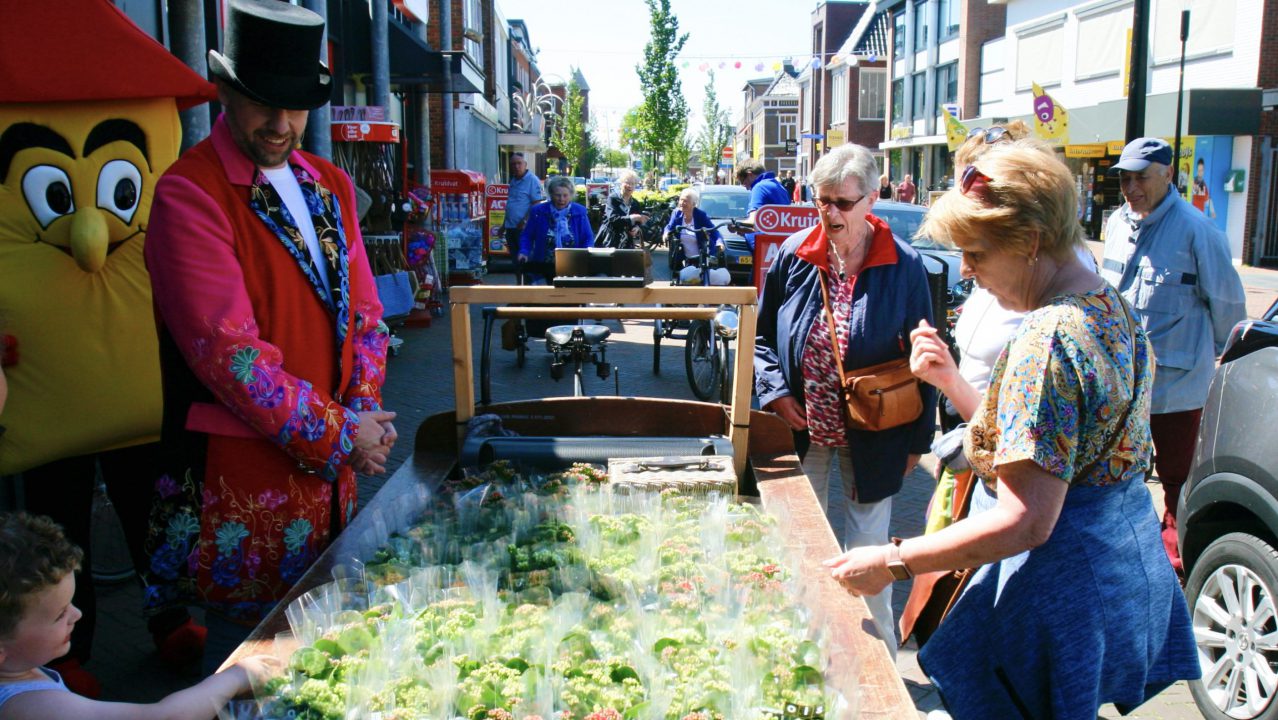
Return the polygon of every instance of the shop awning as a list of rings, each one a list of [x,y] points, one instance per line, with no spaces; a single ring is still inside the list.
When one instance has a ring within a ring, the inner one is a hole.
[[[390,83],[400,85],[416,85],[429,92],[483,93],[484,74],[463,51],[442,52],[432,49],[409,28],[395,18],[388,18],[388,32]],[[335,71],[347,76],[371,74],[371,23],[366,2],[342,2],[341,28],[334,27],[332,40],[338,45]]]
[[[888,150],[913,147],[937,145],[946,145],[947,139],[943,133],[939,135],[915,136],[907,138],[891,140],[880,144],[878,147],[883,150]]]
[[[533,133],[505,132],[498,134],[498,146],[533,152],[546,152],[547,147],[541,136]]]

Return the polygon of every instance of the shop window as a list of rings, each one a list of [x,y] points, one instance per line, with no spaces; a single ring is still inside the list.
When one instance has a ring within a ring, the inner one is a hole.
[[[1063,23],[1054,27],[1037,32],[1018,35],[1016,55],[1016,90],[1029,90],[1033,82],[1043,86],[1056,85],[1060,83],[1062,75],[1064,30]]]
[[[926,4],[925,0],[921,0],[915,3],[914,22],[914,51],[918,52],[923,50],[927,47],[928,27],[926,16]]]
[[[893,80],[891,93],[892,101],[891,120],[894,122],[904,119],[904,101],[905,87],[903,77]]]
[[[887,72],[885,68],[861,68],[859,72],[858,107],[858,118],[862,120],[883,120],[886,102],[886,82]]]
[[[925,117],[927,112],[926,97],[926,72],[918,72],[913,75],[913,84],[912,111],[911,116],[916,119]]]
[[[1179,61],[1180,53],[1179,35],[1182,9],[1190,10],[1190,26],[1185,50],[1187,57],[1226,51],[1233,46],[1236,21],[1236,0],[1157,0],[1154,12],[1154,22],[1150,34],[1156,63]]]
[[[830,124],[844,123],[847,119],[848,89],[848,72],[846,67],[841,67],[832,74],[831,87]]]

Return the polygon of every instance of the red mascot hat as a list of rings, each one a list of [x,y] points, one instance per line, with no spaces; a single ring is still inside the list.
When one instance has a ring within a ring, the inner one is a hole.
[[[0,103],[41,103],[65,101],[81,102],[174,97],[180,110],[215,99],[215,87],[176,58],[164,47],[134,25],[128,17],[108,0],[6,0],[0,32],[0,76],[6,79],[0,86]],[[58,47],[77,47],[76,59],[94,55],[103,61],[84,64],[49,50],[51,36],[56,37]],[[128,47],[127,54],[118,50]]]

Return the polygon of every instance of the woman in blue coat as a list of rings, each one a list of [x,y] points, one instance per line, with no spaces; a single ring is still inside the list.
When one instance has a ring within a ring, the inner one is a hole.
[[[536,205],[529,212],[527,222],[521,236],[517,258],[520,263],[526,266],[525,272],[543,275],[548,283],[554,280],[554,250],[561,247],[572,248],[589,248],[593,240],[586,207],[572,201],[575,189],[570,180],[562,176],[556,176],[546,183],[551,202]]]
[[[809,176],[820,218],[820,224],[786,239],[765,277],[759,312],[754,362],[755,388],[761,407],[780,416],[795,433],[803,469],[834,526],[843,532],[838,538],[844,549],[888,543],[892,499],[921,455],[929,451],[935,423],[935,391],[922,385],[922,412],[916,420],[897,427],[875,431],[850,428],[846,421],[825,299],[828,291],[843,368],[848,372],[909,356],[911,331],[933,317],[927,279],[921,256],[904,241],[894,238],[886,222],[872,215],[880,169],[867,149],[850,143],[832,150],[819,160]],[[896,648],[890,585],[865,598],[882,638],[894,655]]]

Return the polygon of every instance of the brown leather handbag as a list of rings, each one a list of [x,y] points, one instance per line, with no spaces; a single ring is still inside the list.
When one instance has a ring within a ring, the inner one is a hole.
[[[819,274],[834,354],[835,364],[838,371],[846,413],[845,418],[850,428],[859,430],[876,431],[897,427],[913,422],[922,414],[923,406],[918,379],[911,373],[908,356],[845,373],[824,274]]]
[[[902,643],[914,634],[921,649],[936,630],[962,593],[974,570],[970,569],[938,571],[918,574],[914,577],[911,590],[899,621]],[[954,501],[952,513],[955,521],[966,517],[969,511],[972,492],[976,481],[975,474],[969,470],[955,475]]]

